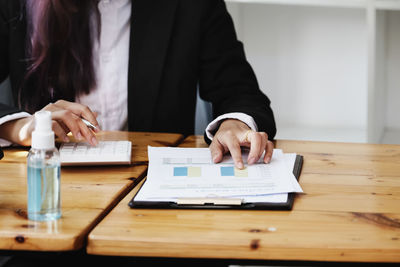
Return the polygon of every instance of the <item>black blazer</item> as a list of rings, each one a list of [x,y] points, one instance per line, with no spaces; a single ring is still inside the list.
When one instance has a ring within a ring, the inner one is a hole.
[[[174,132],[186,135],[193,134],[197,85],[199,85],[201,98],[212,103],[214,117],[230,112],[243,112],[253,117],[260,130],[268,133],[270,140],[275,136],[276,130],[269,99],[260,91],[253,71],[245,58],[242,44],[237,40],[233,24],[223,0],[132,0],[132,9],[129,70],[128,79],[128,119],[130,131]],[[10,75],[14,100],[17,104],[18,89],[26,71],[25,54],[26,22],[23,10],[24,0],[0,0],[0,82]],[[0,104],[0,117],[20,110]]]

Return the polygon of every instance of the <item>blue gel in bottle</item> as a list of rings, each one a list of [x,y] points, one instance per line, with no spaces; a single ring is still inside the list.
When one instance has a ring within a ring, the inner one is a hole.
[[[27,182],[28,188],[28,220],[44,221],[55,220],[61,217],[60,179],[60,160],[59,153],[54,144],[54,134],[51,128],[51,113],[47,111],[40,111],[35,114],[35,130],[32,134],[32,147],[29,153],[27,162],[28,170],[28,178]]]

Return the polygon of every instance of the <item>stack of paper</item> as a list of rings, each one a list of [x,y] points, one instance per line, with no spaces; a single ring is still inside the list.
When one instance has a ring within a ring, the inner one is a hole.
[[[262,158],[256,163],[251,165],[247,164],[248,151],[243,151],[242,156],[246,167],[242,170],[235,168],[231,156],[225,156],[222,162],[217,164],[213,163],[209,148],[181,148],[159,147],[148,147],[149,165],[147,180],[135,198],[135,201],[173,201],[186,198],[240,198],[243,203],[250,202],[286,202],[289,192],[302,192],[301,188],[293,174],[293,170],[296,154],[285,154],[279,149],[274,149],[272,158],[269,164],[262,163]]]

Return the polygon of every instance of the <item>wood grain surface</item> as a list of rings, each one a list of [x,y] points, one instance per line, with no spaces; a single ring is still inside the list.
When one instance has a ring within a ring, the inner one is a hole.
[[[400,146],[340,143],[289,141],[278,141],[274,144],[286,152],[294,152],[304,156],[304,166],[299,180],[305,194],[296,194],[293,211],[196,210],[167,210],[129,209],[128,203],[138,189],[138,186],[120,202],[89,235],[87,251],[91,254],[110,255],[197,258],[282,260],[352,262],[400,262]],[[193,136],[185,140],[181,146],[189,147],[193,146],[202,147],[206,146],[200,137]]]
[[[62,218],[56,221],[46,222],[37,222],[28,220],[26,211],[27,203],[27,168],[26,164],[27,148],[4,148],[5,157],[0,161],[0,249],[5,250],[63,251],[80,249],[84,244],[89,232],[133,187],[138,178],[143,178],[147,169],[147,145],[158,146],[175,146],[182,140],[182,135],[172,134],[113,132],[102,132],[97,135],[100,140],[131,140],[133,145],[132,152],[133,165],[127,166],[66,167],[62,167],[61,178]]]

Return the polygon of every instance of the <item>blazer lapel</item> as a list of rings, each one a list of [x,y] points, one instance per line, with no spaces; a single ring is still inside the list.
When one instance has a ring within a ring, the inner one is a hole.
[[[132,0],[132,6],[129,61],[128,80],[128,112],[129,130],[144,131],[149,131],[152,127],[153,117],[162,75],[164,64],[174,20],[174,16],[178,0]]]

